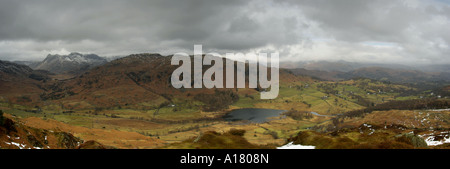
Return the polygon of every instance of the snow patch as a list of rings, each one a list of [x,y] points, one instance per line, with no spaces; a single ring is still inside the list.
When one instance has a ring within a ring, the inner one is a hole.
[[[26,145],[21,144],[19,143],[13,142],[7,143],[9,142],[4,142],[9,145],[13,145],[19,147],[19,149],[24,149]]]
[[[427,110],[430,111],[450,111],[450,109],[429,109],[431,110]]]
[[[305,145],[296,145],[292,143],[294,142],[291,142],[287,144],[280,147],[277,147],[277,149],[315,149],[315,146]]]
[[[424,138],[424,139],[428,146],[435,146],[447,143],[450,143],[450,138],[448,134],[448,132],[440,132],[442,133],[438,136],[442,136],[445,137],[441,140],[435,141],[435,135],[431,134],[418,135],[423,138]]]

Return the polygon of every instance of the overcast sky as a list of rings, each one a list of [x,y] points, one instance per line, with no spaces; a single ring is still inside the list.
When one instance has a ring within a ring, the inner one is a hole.
[[[103,56],[113,56],[147,52],[152,53],[172,54],[178,52],[192,52],[194,44],[202,44],[205,52],[225,53],[230,52],[280,52],[280,59],[297,61],[310,60],[342,60],[358,62],[387,62],[400,64],[429,63],[437,64],[450,63],[450,0],[275,0],[262,0],[244,1],[224,0],[216,1],[182,0],[176,1],[118,0],[0,0],[0,60],[42,60],[49,54],[67,54],[71,52],[94,53]]]

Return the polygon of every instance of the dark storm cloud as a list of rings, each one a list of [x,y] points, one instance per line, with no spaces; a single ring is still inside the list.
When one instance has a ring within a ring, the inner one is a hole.
[[[293,60],[306,59],[350,59],[379,62],[386,61],[427,61],[445,60],[449,51],[450,35],[447,30],[450,25],[450,9],[447,1],[433,1],[411,0],[406,1],[374,0],[290,0],[277,1],[269,0],[242,1],[238,0],[215,1],[207,0],[183,0],[179,1],[169,0],[94,0],[1,0],[0,5],[0,59],[16,60],[41,59],[49,53],[65,53],[75,51],[86,53],[95,53],[108,56],[145,52],[159,52],[165,54],[192,51],[194,44],[203,44],[205,51],[236,52],[277,51],[281,53],[281,58]]]
[[[0,38],[5,39],[34,39],[47,41],[48,40],[81,40],[85,39],[100,40],[111,40],[120,39],[128,37],[151,37],[166,36],[169,38],[180,38],[175,35],[183,35],[189,38],[201,38],[201,36],[208,36],[210,33],[207,28],[201,28],[207,24],[209,19],[227,19],[225,18],[213,18],[224,9],[240,4],[233,4],[230,0],[225,3],[200,3],[200,1],[181,1],[177,2],[173,1],[129,1],[107,0],[86,1],[56,0],[26,0],[18,1],[14,0],[10,1],[2,2],[1,12],[5,14],[1,19],[4,23],[1,27]],[[185,33],[175,34],[178,32],[183,32]]]
[[[41,43],[60,41],[58,48],[62,46],[67,50],[80,50],[89,51],[112,55],[117,52],[112,49],[130,52],[139,52],[162,49],[190,49],[195,44],[203,44],[211,48],[221,50],[244,50],[259,47],[273,43],[296,42],[296,36],[292,35],[288,37],[282,36],[284,31],[291,32],[297,27],[291,25],[289,30],[285,30],[284,25],[278,26],[269,23],[282,24],[283,21],[275,21],[284,17],[274,17],[274,21],[259,17],[273,14],[266,11],[270,5],[258,5],[270,2],[254,2],[230,0],[224,1],[212,1],[190,0],[177,1],[159,0],[155,1],[137,0],[128,1],[120,0],[81,0],[77,1],[69,0],[7,0],[1,2],[0,31],[0,41],[6,41],[14,43],[29,40]],[[87,41],[94,42],[112,50],[100,49],[92,51],[74,47],[83,45]],[[53,46],[49,46],[47,50],[52,50]],[[259,14],[252,13],[259,10]]]

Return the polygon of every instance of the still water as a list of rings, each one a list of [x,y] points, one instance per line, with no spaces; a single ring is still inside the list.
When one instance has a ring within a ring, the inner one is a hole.
[[[280,116],[281,113],[285,112],[285,110],[265,109],[255,108],[246,108],[244,109],[237,109],[230,112],[223,117],[226,121],[239,121],[243,120],[244,121],[248,121],[254,123],[263,123],[269,121],[270,121],[269,117],[276,117]]]

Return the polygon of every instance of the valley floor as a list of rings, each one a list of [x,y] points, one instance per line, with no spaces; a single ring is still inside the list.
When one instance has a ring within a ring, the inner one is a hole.
[[[420,105],[419,95],[399,96],[402,92],[416,90],[409,87],[362,79],[338,82],[295,82],[284,84],[280,87],[279,97],[273,100],[258,100],[259,93],[252,89],[235,90],[239,98],[224,109],[217,111],[207,111],[203,109],[208,103],[208,98],[196,99],[196,96],[210,97],[198,94],[193,96],[189,92],[185,96],[173,97],[170,103],[161,98],[153,102],[145,102],[129,106],[104,108],[92,108],[93,103],[88,100],[66,99],[46,101],[38,106],[30,104],[14,104],[0,96],[0,110],[4,113],[4,117],[24,126],[40,129],[68,133],[86,142],[93,140],[103,145],[124,149],[185,148],[242,148],[248,147],[259,148],[295,147],[299,145],[312,146],[317,149],[324,148],[449,148],[450,114],[448,107],[449,100],[444,98],[438,100],[437,104],[446,103],[448,109],[420,109],[390,110],[388,106],[396,106],[383,103],[398,103],[393,101],[407,100],[398,104],[405,104]],[[242,108],[260,108],[286,110],[284,114],[265,123],[227,122],[222,117],[229,111]],[[21,148],[21,143],[10,141],[13,136],[6,133],[0,133],[0,142],[3,138],[3,148],[10,148],[17,143]],[[219,94],[226,96],[231,92],[215,92]],[[218,144],[210,145],[213,139]]]

